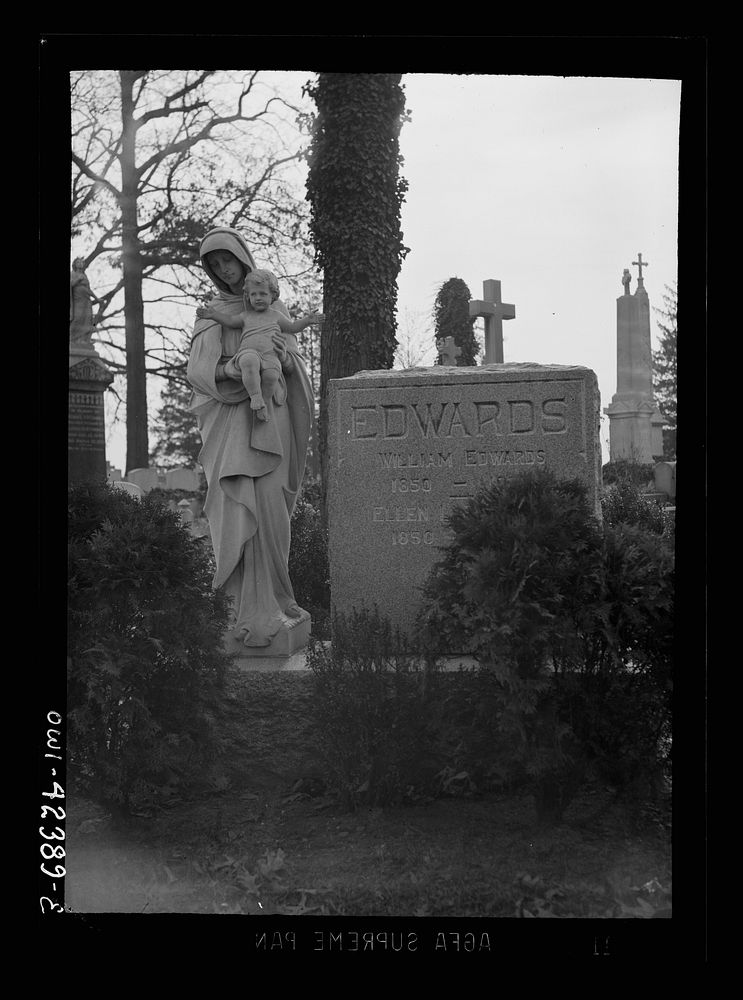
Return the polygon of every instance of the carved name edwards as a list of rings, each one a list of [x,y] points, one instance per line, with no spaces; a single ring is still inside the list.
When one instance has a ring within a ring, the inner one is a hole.
[[[414,402],[402,404],[351,405],[351,435],[356,440],[382,437],[387,440],[407,438],[411,435],[426,438],[483,437],[487,435],[559,434],[567,432],[567,398],[565,393],[536,401],[531,398],[496,399],[465,401]]]
[[[583,478],[597,511],[600,468],[598,392],[595,375],[587,369],[564,366],[498,365],[469,368],[436,368],[366,373],[330,382],[329,509],[331,591],[334,608],[347,613],[354,606],[375,604],[404,631],[412,625],[420,587],[448,536],[446,521],[455,504],[469,498],[484,482],[501,482],[527,468],[551,467],[561,476]]]

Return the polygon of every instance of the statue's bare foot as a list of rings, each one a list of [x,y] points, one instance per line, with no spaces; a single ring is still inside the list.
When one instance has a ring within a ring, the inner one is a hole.
[[[269,421],[267,407],[262,395],[257,395],[255,396],[251,396],[250,401],[251,410],[253,410],[257,418],[263,421]]]
[[[301,608],[294,602],[285,609],[285,613],[288,617],[295,618],[300,618],[303,613]]]

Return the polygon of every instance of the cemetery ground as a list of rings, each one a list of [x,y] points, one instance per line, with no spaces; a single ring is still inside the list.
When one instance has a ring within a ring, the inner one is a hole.
[[[77,913],[160,913],[406,917],[662,918],[671,916],[671,870],[670,807],[629,805],[601,780],[592,780],[571,803],[559,825],[545,828],[537,824],[530,794],[437,797],[395,807],[344,810],[334,798],[302,785],[261,792],[230,787],[193,801],[180,801],[117,826],[102,810],[85,801],[71,800],[67,824],[68,869],[66,907]]]

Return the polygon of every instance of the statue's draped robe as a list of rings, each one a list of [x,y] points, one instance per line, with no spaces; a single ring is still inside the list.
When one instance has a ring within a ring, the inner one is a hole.
[[[256,419],[243,384],[237,380],[215,381],[216,363],[237,353],[242,332],[205,319],[196,321],[188,367],[188,378],[194,390],[190,408],[196,415],[203,445],[199,458],[208,483],[205,511],[209,521],[217,567],[213,587],[223,587],[234,598],[235,634],[257,644],[275,635],[282,623],[281,615],[296,602],[288,572],[291,514],[303,476],[314,405],[311,383],[293,337],[287,337],[287,348],[295,364],[292,373],[281,376],[275,400],[267,401],[268,421]],[[222,290],[210,304],[221,312],[238,313],[244,309],[243,297]],[[273,308],[285,308],[278,301]]]
[[[70,276],[70,338],[74,341],[90,341],[90,336],[93,330],[93,310],[88,279],[84,272],[73,270]]]

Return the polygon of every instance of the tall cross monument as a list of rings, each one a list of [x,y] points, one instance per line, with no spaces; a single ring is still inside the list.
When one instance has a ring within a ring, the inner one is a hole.
[[[640,289],[644,289],[644,284],[642,270],[643,266],[648,268],[649,264],[648,262],[643,262],[641,253],[638,253],[638,260],[632,263],[633,266],[638,266],[638,292]]]
[[[493,279],[483,281],[483,300],[470,300],[469,305],[469,312],[470,318],[484,317],[485,326],[485,351],[484,364],[497,363],[503,363],[504,359],[503,346],[503,320],[515,319],[515,305],[503,303],[501,297],[501,282]]]
[[[628,460],[648,464],[663,456],[662,429],[663,420],[653,394],[649,298],[644,286],[642,271],[648,264],[638,252],[638,260],[631,263],[639,269],[636,293],[630,294],[630,272],[624,268],[622,282],[625,293],[617,298],[617,390],[605,412],[609,416],[610,461]]]

